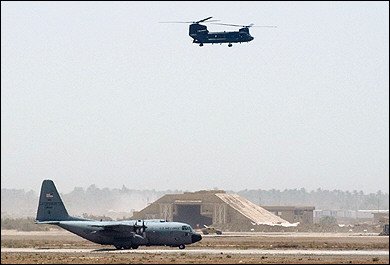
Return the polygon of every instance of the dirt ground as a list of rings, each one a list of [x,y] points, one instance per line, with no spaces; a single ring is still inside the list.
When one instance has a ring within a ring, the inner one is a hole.
[[[203,255],[195,256],[184,254],[152,254],[148,255],[135,253],[129,254],[40,254],[18,253],[9,253],[5,254],[1,253],[1,263],[4,264],[263,264],[346,264],[389,264],[389,257],[349,256],[309,256],[301,255],[293,256],[289,255],[283,256],[265,255],[259,256],[237,255]]]
[[[160,264],[189,264],[193,263],[202,264],[237,264],[244,263],[257,264],[261,263],[296,264],[302,263],[307,264],[333,264],[337,263],[360,264],[389,264],[389,256],[353,255],[307,255],[301,254],[297,255],[253,254],[227,254],[222,251],[218,254],[195,254],[184,251],[180,253],[159,253],[147,254],[128,251],[124,252],[104,252],[94,251],[83,253],[72,252],[68,253],[21,253],[17,252],[1,253],[1,264],[36,264],[40,263],[53,264],[65,264],[69,263],[86,264],[107,264],[132,263],[143,264],[147,263]],[[203,237],[202,241],[186,246],[186,249],[272,249],[286,250],[290,249],[339,250],[389,250],[389,238],[378,236],[374,234],[348,234],[326,233],[226,233],[221,236],[208,235]],[[114,246],[102,246],[88,241],[65,231],[33,232],[18,232],[10,230],[1,230],[1,248],[26,248],[89,249],[93,250],[114,249]],[[142,247],[138,249],[169,249],[169,247]]]

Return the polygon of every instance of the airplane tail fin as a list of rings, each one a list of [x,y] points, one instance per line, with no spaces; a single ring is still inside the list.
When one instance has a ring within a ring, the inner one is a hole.
[[[42,184],[37,214],[36,219],[37,222],[58,221],[73,220],[74,218],[69,215],[54,184],[53,180],[44,180]]]

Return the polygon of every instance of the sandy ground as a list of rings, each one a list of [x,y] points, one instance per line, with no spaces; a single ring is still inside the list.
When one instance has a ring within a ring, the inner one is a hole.
[[[44,232],[18,232],[10,230],[1,230],[1,264],[15,263],[19,264],[56,263],[64,264],[69,263],[87,264],[98,263],[112,264],[125,263],[138,263],[170,264],[181,263],[216,264],[229,263],[233,264],[246,263],[256,264],[263,263],[296,264],[300,263],[311,264],[351,263],[356,264],[389,264],[389,238],[377,236],[376,234],[348,234],[326,233],[226,233],[221,236],[209,235],[203,237],[202,241],[187,246],[185,250],[167,247],[141,247],[137,250],[115,251],[113,246],[101,246],[88,241],[63,230]],[[19,252],[2,252],[9,248],[20,248]],[[317,254],[312,254],[304,252],[310,250],[317,251]],[[382,253],[387,250],[387,255]],[[31,252],[26,248],[32,248]],[[363,251],[364,255],[358,252]]]

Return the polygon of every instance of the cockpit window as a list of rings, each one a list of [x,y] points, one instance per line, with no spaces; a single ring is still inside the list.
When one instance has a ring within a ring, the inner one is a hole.
[[[182,226],[182,230],[187,231],[192,231],[191,227],[187,226]]]

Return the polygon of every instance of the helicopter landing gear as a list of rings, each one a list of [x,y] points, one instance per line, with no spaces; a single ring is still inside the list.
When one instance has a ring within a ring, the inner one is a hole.
[[[229,42],[228,47],[232,47],[232,44],[230,43]]]
[[[203,43],[200,43],[199,46],[202,47],[203,45]]]

